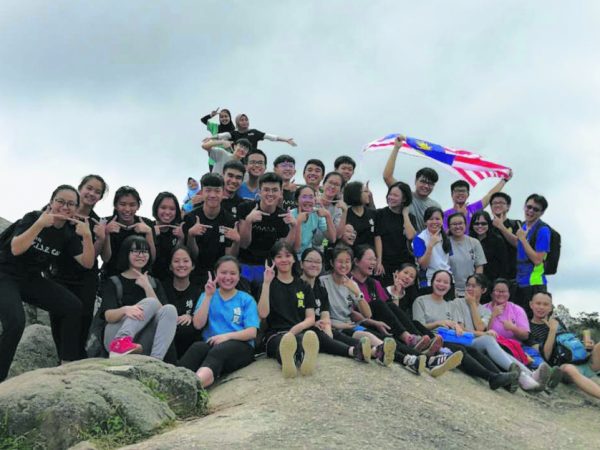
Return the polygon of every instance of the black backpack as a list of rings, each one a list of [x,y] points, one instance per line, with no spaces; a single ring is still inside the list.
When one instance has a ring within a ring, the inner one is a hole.
[[[545,275],[553,275],[557,273],[561,250],[561,235],[546,223],[540,220],[539,220],[534,229],[530,240],[530,244],[534,250],[535,248],[538,232],[541,227],[546,226],[550,231],[550,247],[544,262],[544,271]]]
[[[102,302],[101,296],[97,295],[94,310],[94,316],[89,330],[88,337],[86,341],[85,350],[89,358],[100,357],[107,357],[108,354],[104,346],[104,330],[106,325],[106,321],[100,310]],[[118,307],[122,307],[123,287],[122,282],[118,276],[115,275],[108,278],[115,285],[116,293],[116,298]],[[150,276],[148,277],[153,290],[157,287],[155,279]]]

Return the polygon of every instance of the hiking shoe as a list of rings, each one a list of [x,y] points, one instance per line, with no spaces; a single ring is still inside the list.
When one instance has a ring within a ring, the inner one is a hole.
[[[319,341],[317,336],[315,332],[310,330],[304,333],[302,340],[302,345],[304,353],[300,367],[300,371],[303,376],[308,376],[313,374],[316,366],[317,356],[319,352]]]
[[[510,392],[510,393],[514,393],[518,390],[519,386],[519,382],[521,373],[521,369],[519,365],[515,363],[512,363],[508,369],[508,373],[512,373],[516,374],[516,380],[510,384],[506,386],[504,386],[506,390]]]
[[[489,386],[491,390],[496,390],[501,387],[505,387],[510,385],[518,381],[518,375],[513,372],[499,372],[501,373],[494,374],[490,377],[489,382]]]
[[[394,339],[389,337],[384,339],[384,342],[377,347],[375,356],[378,361],[385,366],[388,367],[393,363],[395,354],[396,347],[396,343]]]
[[[552,369],[546,362],[542,362],[536,371],[533,372],[533,378],[540,384],[539,390],[542,391],[544,390],[549,380],[551,375]]]
[[[435,335],[433,339],[430,340],[430,344],[428,348],[425,349],[424,353],[428,356],[433,356],[437,354],[441,349],[443,345],[443,339],[440,335]]]
[[[555,389],[562,380],[563,378],[563,373],[560,369],[559,367],[554,367],[552,368],[551,369],[551,373],[548,380],[546,384],[546,390],[551,390]]]
[[[410,347],[420,353],[422,352],[430,346],[431,338],[428,336],[421,336],[413,334],[409,334],[409,337],[407,338],[405,343]]]
[[[354,347],[354,359],[361,362],[369,363],[371,358],[371,346],[369,338],[364,336],[359,339],[359,344]]]
[[[437,355],[428,357],[427,361],[426,366],[429,370],[429,374],[433,377],[438,377],[442,375],[448,371],[453,369],[457,367],[461,364],[463,356],[462,351],[457,351],[450,355],[442,354]]]
[[[295,360],[295,356],[297,348],[297,344],[296,337],[292,333],[288,332],[282,338],[279,345],[279,351],[282,369],[283,378],[294,378],[297,374],[297,369]]]
[[[125,337],[113,339],[109,345],[109,357],[116,357],[123,356],[129,354],[137,354],[142,353],[143,350],[141,344],[134,343],[131,336],[125,336]]]
[[[408,369],[417,375],[419,375],[425,370],[426,360],[427,359],[425,355],[406,355],[403,360],[402,364]]]

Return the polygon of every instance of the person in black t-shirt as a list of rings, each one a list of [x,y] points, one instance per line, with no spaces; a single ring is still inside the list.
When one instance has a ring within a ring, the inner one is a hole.
[[[516,231],[520,229],[522,224],[519,220],[508,219],[507,215],[510,209],[511,203],[511,197],[507,194],[503,192],[497,192],[490,197],[490,205],[493,216],[493,225],[500,233],[505,244],[507,255],[507,259],[509,263],[507,266],[507,279],[512,280],[516,279],[517,244],[518,240],[516,236]]]
[[[118,281],[121,285],[120,294],[112,277],[103,284],[102,295],[102,303],[99,312],[107,322],[104,331],[104,346],[110,353],[110,358],[131,353],[142,353],[163,360],[172,343],[177,328],[177,310],[173,305],[167,304],[167,298],[159,280],[152,280],[146,271],[150,264],[150,245],[142,236],[130,236],[122,243],[117,259]]]
[[[356,237],[353,248],[362,244],[367,244],[373,247],[375,246],[375,211],[367,207],[370,202],[370,191],[366,185],[359,181],[355,181],[347,184],[344,189],[343,196],[344,201],[349,207],[346,218],[346,225],[351,225],[356,233]]]
[[[237,209],[244,200],[237,194],[243,181],[246,170],[244,165],[239,161],[231,160],[224,164],[223,169],[224,186],[223,197],[221,204],[222,208],[231,214],[236,221],[237,219]]]
[[[375,219],[375,248],[377,259],[376,275],[381,276],[382,285],[386,286],[393,284],[393,273],[398,270],[402,264],[415,261],[414,256],[410,250],[410,243],[416,234],[415,227],[415,217],[409,213],[409,206],[412,201],[412,194],[409,186],[402,182],[397,182],[388,188],[387,199],[388,207],[376,210]]]
[[[293,180],[296,173],[295,164],[295,159],[289,155],[280,155],[275,160],[273,164],[273,171],[283,179],[283,187],[282,185],[283,192],[282,201],[280,206],[285,210],[289,209],[293,209],[297,207],[297,203],[295,197],[295,192],[297,187]]]
[[[183,225],[179,203],[175,195],[169,192],[162,192],[157,195],[152,207],[152,214],[156,221],[154,226],[156,250],[156,257],[152,265],[152,275],[160,280],[164,280],[170,277],[171,273],[169,269],[171,255],[175,246],[183,243],[184,239]]]
[[[107,278],[118,273],[116,258],[122,244],[127,237],[134,235],[141,236],[148,242],[151,260],[152,262],[156,257],[156,250],[153,223],[150,219],[135,215],[141,205],[141,199],[139,193],[135,188],[128,186],[122,186],[116,191],[113,203],[114,209],[112,216],[105,218],[107,222],[106,227],[106,235],[105,246],[102,253],[104,263],[101,270],[104,278]]]
[[[56,262],[52,264],[51,274],[53,279],[65,287],[79,298],[82,304],[80,348],[80,358],[86,358],[87,354],[84,347],[88,336],[90,326],[92,322],[98,284],[98,267],[97,256],[101,255],[106,237],[106,225],[94,211],[95,206],[103,197],[107,189],[106,183],[101,176],[92,174],[84,177],[78,187],[80,202],[74,216],[80,220],[88,219],[88,224],[90,229],[95,251],[94,265],[91,269],[87,269],[73,259],[70,255],[63,253],[59,256]],[[56,317],[50,313],[54,340],[57,348],[61,347],[59,330],[61,326]]]
[[[22,301],[30,303],[50,312],[60,323],[60,338],[61,346],[58,350],[58,356],[62,362],[77,360],[80,356],[80,335],[82,306],[78,298],[64,287],[43,275],[63,252],[68,254],[84,267],[88,269],[93,268],[95,255],[90,229],[88,223],[72,219],[79,202],[79,194],[73,186],[61,185],[52,193],[50,204],[42,211],[29,212],[15,225],[11,237],[4,242],[0,248],[0,320],[3,329],[0,339],[0,382],[6,378],[18,344],[25,326],[25,317]],[[74,228],[69,222],[76,224]]]
[[[174,340],[174,343],[178,358],[181,358],[188,348],[195,342],[201,340],[201,333],[193,327],[192,322],[193,312],[200,295],[202,289],[200,285],[195,284],[190,282],[190,275],[194,267],[191,251],[185,245],[177,245],[173,250],[170,262],[170,269],[173,277],[162,281],[168,303],[174,305],[177,310],[177,328]]]
[[[297,145],[292,138],[285,138],[270,134],[268,134],[258,130],[249,128],[249,120],[246,114],[240,114],[235,117],[235,122],[237,129],[229,132],[219,133],[216,135],[216,139],[226,139],[236,141],[241,138],[244,138],[251,142],[253,148],[256,149],[259,141],[261,141],[265,139],[276,142],[284,142],[294,147]]]
[[[258,311],[261,319],[266,319],[267,327],[265,337],[267,356],[277,359],[282,366],[282,371],[285,378],[295,377],[297,373],[297,365],[300,365],[300,372],[304,375],[310,375],[314,371],[319,350],[319,340],[314,331],[310,330],[315,324],[315,300],[312,290],[309,285],[300,278],[294,275],[295,255],[294,247],[283,239],[276,242],[271,251],[274,265],[269,265],[265,261],[264,279],[258,305]]]
[[[219,123],[217,126],[217,132],[220,133],[231,132],[235,130],[235,127],[232,121],[231,112],[227,109],[223,108],[223,109],[218,108],[215,110],[211,111],[211,113],[206,115],[201,118],[201,122],[206,125],[210,132],[211,130],[209,127],[209,120],[213,117],[218,114],[219,116]]]
[[[223,195],[224,181],[221,175],[213,173],[208,173],[201,178],[201,191],[205,200],[200,207],[195,209],[185,217],[184,230],[187,236],[187,244],[190,249],[194,259],[195,269],[193,273],[193,280],[195,284],[204,285],[207,279],[207,272],[213,268],[217,260],[226,254],[236,256],[239,250],[240,236],[238,232],[236,223],[231,215],[222,208],[221,204]]]

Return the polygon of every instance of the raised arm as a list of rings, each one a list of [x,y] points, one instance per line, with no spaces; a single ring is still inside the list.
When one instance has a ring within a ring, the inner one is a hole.
[[[401,135],[396,138],[396,139],[392,150],[385,165],[383,173],[383,177],[384,181],[388,187],[397,182],[393,175],[394,170],[398,153],[402,145],[405,141],[405,137]]]
[[[492,195],[496,193],[501,191],[505,186],[507,182],[511,179],[513,175],[512,170],[510,170],[508,175],[506,178],[502,178],[482,199],[483,208],[486,208],[489,204]]]

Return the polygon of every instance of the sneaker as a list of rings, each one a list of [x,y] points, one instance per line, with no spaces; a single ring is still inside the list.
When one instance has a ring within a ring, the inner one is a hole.
[[[426,359],[427,359],[425,355],[406,355],[403,360],[403,366],[416,374],[416,375],[420,375],[425,369],[426,363]]]
[[[427,361],[426,366],[429,370],[429,374],[433,377],[438,377],[442,375],[448,371],[453,369],[459,366],[462,362],[463,355],[462,351],[457,351],[450,355],[442,354],[434,356],[430,356]]]
[[[300,367],[300,371],[303,376],[308,376],[313,374],[316,366],[317,356],[319,352],[319,341],[317,336],[315,332],[311,330],[304,332],[302,341],[302,345],[304,353]]]
[[[513,372],[499,372],[501,373],[494,374],[490,377],[489,382],[489,386],[491,390],[496,390],[502,387],[506,387],[518,381],[518,375]]]
[[[518,390],[519,386],[519,382],[521,373],[521,369],[519,365],[515,363],[512,363],[508,369],[508,373],[512,373],[516,374],[516,379],[510,384],[506,386],[504,386],[506,390],[510,392],[510,393],[514,393]]]
[[[385,338],[383,343],[379,345],[376,349],[376,354],[375,356],[378,361],[385,366],[388,367],[393,363],[395,354],[396,346],[396,341],[392,338]]]
[[[431,342],[431,338],[426,335],[422,336],[412,335],[409,339],[409,345],[415,350],[420,353],[424,351],[430,347]]]
[[[282,369],[283,378],[292,378],[296,377],[297,373],[295,358],[297,347],[296,337],[292,333],[288,332],[282,338],[279,345],[279,351]]]
[[[563,378],[563,372],[561,371],[559,367],[554,367],[551,369],[551,373],[549,378],[546,384],[546,390],[551,390],[555,389],[562,380]]]
[[[141,344],[134,343],[131,336],[125,336],[125,337],[113,339],[110,343],[109,348],[109,357],[116,357],[123,356],[128,354],[132,354],[141,353],[143,350]]]
[[[433,339],[430,340],[430,344],[428,348],[425,349],[424,353],[428,356],[433,356],[437,354],[441,349],[443,345],[443,339],[440,335],[435,335]]]
[[[533,372],[533,378],[540,384],[539,390],[542,391],[544,390],[549,380],[551,375],[552,369],[546,362],[542,362],[536,371]]]
[[[531,376],[527,373],[522,371],[519,378],[519,385],[522,390],[526,391],[533,391],[531,392],[539,391],[540,386],[538,382]]]
[[[359,344],[354,347],[354,359],[362,362],[369,363],[371,358],[371,346],[369,338],[364,336],[359,339]]]

